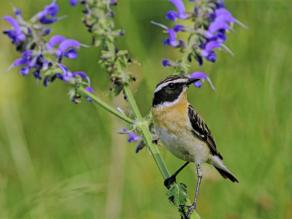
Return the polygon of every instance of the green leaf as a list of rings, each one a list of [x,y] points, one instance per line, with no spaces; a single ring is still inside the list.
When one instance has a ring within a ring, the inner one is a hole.
[[[186,185],[182,183],[177,183],[179,184],[173,184],[170,189],[169,189],[167,193],[168,197],[168,198],[176,207],[185,206],[187,202],[187,187]]]

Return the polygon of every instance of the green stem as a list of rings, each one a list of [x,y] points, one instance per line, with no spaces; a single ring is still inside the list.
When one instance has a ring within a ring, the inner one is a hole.
[[[133,124],[133,120],[125,115],[119,112],[97,97],[91,93],[87,91],[82,87],[81,87],[77,90],[83,95],[91,98],[95,104],[101,107],[110,113],[114,115],[124,121],[130,124]]]
[[[149,149],[164,179],[166,179],[171,176],[166,166],[164,161],[160,155],[159,148],[158,150],[157,146],[152,143],[152,137],[148,127],[148,122],[144,121],[146,122],[141,122],[140,126],[138,127],[140,128],[145,140],[145,142]],[[124,91],[126,95],[128,101],[138,121],[143,121],[143,119],[132,93],[127,84],[124,87]]]

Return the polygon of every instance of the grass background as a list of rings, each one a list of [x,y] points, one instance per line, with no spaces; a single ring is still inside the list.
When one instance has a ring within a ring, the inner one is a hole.
[[[103,111],[85,102],[77,106],[69,102],[67,95],[67,88],[61,83],[55,83],[47,89],[30,77],[24,78],[14,70],[7,72],[7,68],[17,55],[8,40],[0,34],[0,219],[48,219],[82,219],[103,218],[107,219],[162,218],[178,218],[176,211],[167,201],[161,177],[149,153],[145,150],[138,154],[134,153],[135,145],[127,144],[124,136],[119,136],[116,132],[124,125]],[[189,93],[190,99],[208,123],[216,139],[220,152],[225,156],[225,162],[239,179],[240,184],[232,184],[222,179],[213,169],[205,168],[206,175],[200,191],[198,211],[203,218],[246,219],[288,219],[292,218],[292,152],[291,148],[292,98],[292,61],[292,32],[291,28],[292,12],[292,3],[286,0],[227,0],[226,4],[236,17],[248,26],[247,30],[237,27],[228,37],[228,45],[235,53],[234,58],[220,51],[217,64],[207,64],[201,69],[194,65],[194,70],[203,70],[209,73],[217,89],[216,94],[206,86],[202,89],[192,89]],[[156,83],[172,72],[160,66],[160,60],[164,57],[177,55],[174,50],[163,47],[161,43],[163,37],[160,30],[150,24],[150,20],[164,21],[164,13],[171,7],[165,0],[122,0],[116,10],[118,25],[124,27],[127,32],[126,37],[120,40],[121,47],[130,49],[131,54],[142,64],[134,69],[138,79],[134,88],[139,106],[145,115],[150,109],[152,92]],[[98,95],[117,106],[126,107],[119,98],[111,99],[107,92],[108,85],[106,75],[97,62],[97,50],[84,48],[80,52],[78,61],[68,62],[72,69],[85,70],[91,77]],[[77,39],[90,45],[90,39],[80,21],[80,8],[71,8],[66,0],[58,0],[61,7],[61,14],[67,14],[67,18],[55,25],[54,32]],[[11,3],[23,9],[23,13],[26,19],[41,9],[49,1],[43,0],[4,0],[1,5],[0,16],[11,14]],[[191,196],[195,183],[195,174],[193,168],[188,168],[179,176],[179,180],[187,183]],[[172,172],[183,163],[161,148],[164,157]],[[8,26],[1,20],[0,27],[3,31]]]

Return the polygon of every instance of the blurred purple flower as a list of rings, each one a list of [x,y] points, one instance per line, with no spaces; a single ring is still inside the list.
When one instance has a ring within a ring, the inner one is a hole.
[[[174,19],[169,19],[172,20],[176,20],[176,17],[177,18],[182,19],[187,19],[189,17],[187,13],[185,12],[185,8],[184,4],[182,0],[169,0],[169,2],[170,2],[176,7],[177,11],[177,13],[173,13],[173,11],[170,11],[166,14],[172,13],[172,15]],[[167,17],[169,18],[168,15]]]
[[[215,88],[212,82],[207,75],[208,74],[206,74],[203,72],[194,72],[190,74],[189,77],[189,78],[194,79],[201,79],[198,81],[194,82],[194,86],[200,88],[202,86],[202,82],[204,82],[206,80],[214,91],[215,89]]]
[[[171,66],[171,62],[167,59],[166,58],[162,60],[162,65],[165,67],[167,67]]]
[[[59,11],[59,7],[56,2],[55,0],[52,3],[46,6],[45,7],[44,9],[37,14],[37,17],[40,23],[45,24],[50,24],[54,23],[59,19],[56,17]]]
[[[71,5],[72,6],[76,6],[78,4],[78,0],[69,0],[69,2]]]
[[[181,44],[180,43],[177,39],[177,36],[175,30],[171,28],[170,28],[168,29],[167,30],[168,38],[164,40],[164,45],[168,45],[174,47],[176,47]]]
[[[94,91],[95,90],[91,87],[87,87],[84,89],[88,92],[93,93]]]
[[[70,39],[66,39],[61,42],[57,51],[57,55],[60,59],[63,55],[64,56],[68,58],[73,59],[77,58],[77,53],[76,49],[79,49],[80,47],[80,43],[76,40]]]
[[[4,20],[9,23],[12,27],[13,29],[3,31],[3,33],[7,35],[11,40],[11,42],[17,46],[18,45],[22,42],[25,41],[26,37],[24,33],[23,33],[19,24],[17,20],[14,18],[10,16],[4,16]]]
[[[46,46],[46,47],[48,50],[52,49],[56,46],[63,42],[65,39],[65,37],[60,35],[55,35],[51,37]]]
[[[120,133],[121,134],[127,134],[128,136],[128,142],[130,143],[139,141],[141,138],[141,137],[134,132],[129,130],[130,129],[125,128],[124,127]]]
[[[177,17],[177,12],[176,12],[172,10],[171,10],[167,12],[166,17],[168,20],[176,21]]]

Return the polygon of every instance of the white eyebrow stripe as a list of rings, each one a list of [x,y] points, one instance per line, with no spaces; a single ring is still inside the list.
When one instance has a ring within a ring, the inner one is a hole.
[[[179,78],[181,79],[178,79],[171,81],[166,82],[161,84],[156,88],[154,92],[157,92],[161,90],[162,88],[167,86],[168,84],[173,83],[182,83],[187,82],[188,79],[184,78]]]

